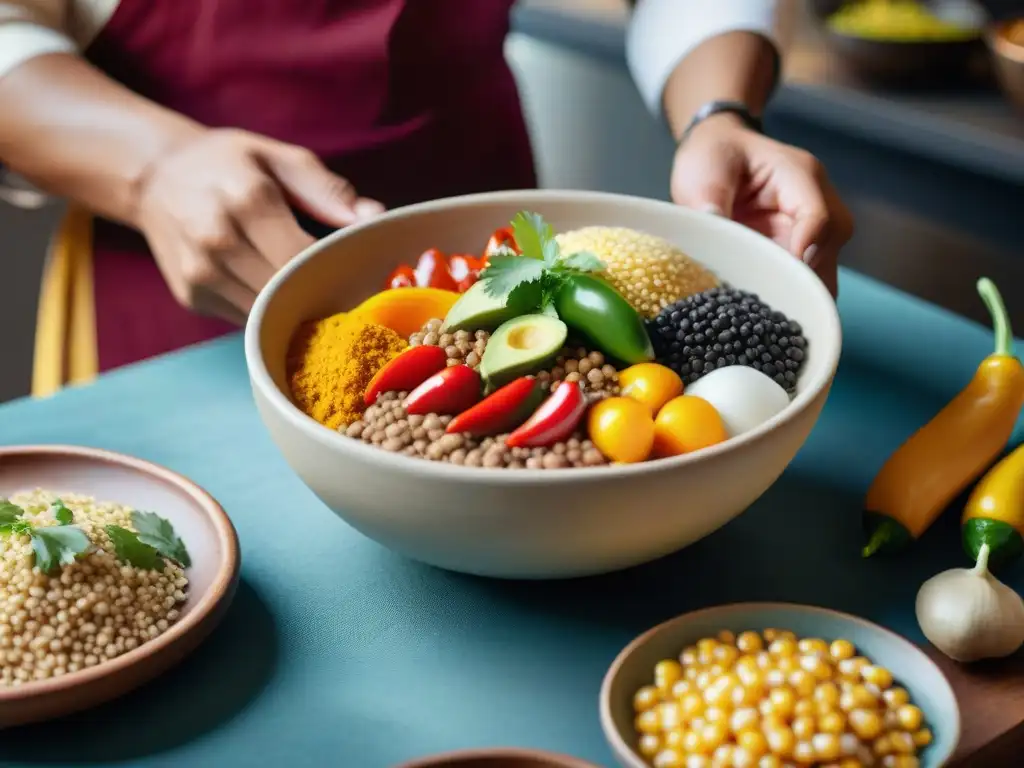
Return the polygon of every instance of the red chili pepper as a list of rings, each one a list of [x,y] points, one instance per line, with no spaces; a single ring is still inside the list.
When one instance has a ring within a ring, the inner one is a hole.
[[[458,292],[463,293],[477,281],[481,272],[487,265],[487,259],[463,254],[454,254],[449,259],[449,273],[456,282]]]
[[[509,227],[496,229],[492,234],[485,248],[483,256],[484,260],[488,259],[498,250],[504,248],[511,248],[516,254],[522,253],[516,243],[513,232]]]
[[[574,382],[563,381],[524,424],[517,428],[506,440],[508,447],[545,447],[564,440],[571,436],[581,420],[587,408],[587,401],[579,384]]]
[[[431,248],[420,255],[415,270],[417,285],[423,287],[430,287],[454,291],[456,287],[456,282],[450,274],[448,261],[444,254],[437,248]]]
[[[480,401],[481,381],[479,374],[467,365],[456,365],[444,369],[428,378],[411,392],[404,404],[407,412],[414,415],[423,415],[431,413],[443,415],[448,414],[453,415],[460,414]]]
[[[401,265],[390,274],[385,285],[385,290],[407,287],[416,287],[417,284],[415,271],[409,265]]]
[[[390,361],[373,376],[368,385],[364,395],[364,403],[369,406],[375,403],[379,394],[385,392],[410,391],[421,384],[432,375],[445,368],[447,361],[447,355],[442,347],[422,345],[408,348]]]
[[[494,392],[483,400],[454,418],[445,430],[449,433],[468,433],[474,437],[482,437],[504,433],[520,425],[534,412],[544,399],[544,393],[541,383],[533,377],[523,377],[515,380]]]

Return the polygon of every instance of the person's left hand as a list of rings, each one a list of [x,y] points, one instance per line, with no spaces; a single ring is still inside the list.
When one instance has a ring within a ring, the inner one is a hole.
[[[747,128],[736,116],[723,113],[709,118],[695,128],[676,152],[671,179],[671,194],[677,203],[731,218],[769,237],[812,267],[833,294],[837,294],[837,263],[839,251],[853,235],[852,217],[829,181],[821,163],[807,151],[780,143]]]

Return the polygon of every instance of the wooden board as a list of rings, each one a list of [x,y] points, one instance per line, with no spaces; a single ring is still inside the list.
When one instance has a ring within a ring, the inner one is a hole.
[[[1009,659],[968,665],[958,664],[932,648],[926,648],[927,653],[945,673],[956,693],[960,707],[962,723],[961,741],[949,768],[1017,768],[1024,765],[1024,655],[1019,653]]]

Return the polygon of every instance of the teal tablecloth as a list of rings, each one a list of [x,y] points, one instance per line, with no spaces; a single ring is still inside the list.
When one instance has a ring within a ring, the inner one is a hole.
[[[255,766],[385,768],[400,760],[454,748],[499,744],[549,748],[612,765],[597,721],[596,702],[601,676],[618,650],[637,633],[662,620],[695,607],[740,600],[786,600],[822,604],[862,614],[920,641],[911,606],[918,584],[936,571],[965,562],[956,538],[956,515],[949,515],[904,559],[860,561],[859,510],[863,492],[888,453],[962,386],[992,346],[989,331],[854,274],[846,273],[840,302],[847,342],[831,397],[809,442],[780,481],[744,515],[705,541],[660,562],[611,576],[561,583],[507,583],[453,575],[406,561],[358,535],[325,509],[289,470],[260,425],[251,401],[240,339],[234,337],[115,373],[90,386],[38,402],[16,402],[0,409],[0,444],[59,442],[103,447],[156,461],[191,477],[219,498],[238,527],[243,551],[242,587],[225,623],[198,653],[157,682],[126,698],[79,717],[0,734],[0,765],[122,765],[188,768]],[[1024,589],[1019,571],[1009,581]]]

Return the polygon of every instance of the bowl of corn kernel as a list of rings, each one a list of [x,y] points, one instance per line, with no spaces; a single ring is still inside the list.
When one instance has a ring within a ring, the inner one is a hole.
[[[604,678],[600,696],[601,727],[623,768],[787,768],[799,766],[834,766],[838,768],[938,768],[950,760],[960,736],[960,714],[954,692],[942,672],[918,647],[892,632],[860,618],[826,609],[791,604],[747,603],[703,609],[669,620],[638,637],[619,654]]]

